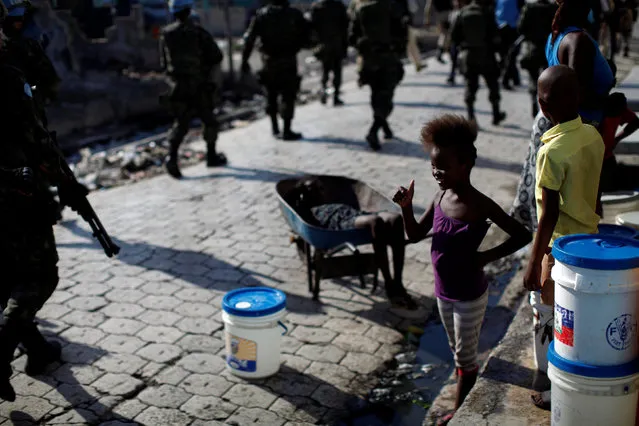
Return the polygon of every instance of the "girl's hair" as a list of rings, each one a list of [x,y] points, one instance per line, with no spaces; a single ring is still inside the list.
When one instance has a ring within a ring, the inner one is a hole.
[[[477,156],[477,150],[474,144],[478,133],[478,128],[476,122],[468,120],[462,116],[450,114],[446,114],[428,122],[424,125],[421,131],[421,140],[424,146],[451,147],[457,151],[460,161],[468,163],[474,166]]]
[[[586,0],[557,0],[558,8],[552,23],[552,42],[554,43],[559,34],[567,27],[573,25],[580,26],[584,25],[590,10],[589,2]]]

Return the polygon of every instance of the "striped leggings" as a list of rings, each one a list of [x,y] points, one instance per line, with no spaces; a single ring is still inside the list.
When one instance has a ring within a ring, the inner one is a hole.
[[[450,302],[437,298],[439,314],[447,334],[450,347],[454,355],[456,367],[466,371],[474,369],[478,367],[477,360],[477,355],[480,332],[488,301],[488,290],[482,296],[477,299],[471,301],[457,302]]]

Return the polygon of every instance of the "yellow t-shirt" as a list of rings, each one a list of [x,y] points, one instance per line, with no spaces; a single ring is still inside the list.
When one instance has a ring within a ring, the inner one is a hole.
[[[562,236],[581,233],[596,233],[600,218],[595,212],[604,152],[603,140],[597,130],[592,126],[583,123],[579,117],[574,120],[557,125],[542,135],[541,141],[545,144],[538,150],[536,170],[536,198],[538,219],[542,216],[542,188],[558,191],[560,195],[560,212],[550,245],[558,238]]]

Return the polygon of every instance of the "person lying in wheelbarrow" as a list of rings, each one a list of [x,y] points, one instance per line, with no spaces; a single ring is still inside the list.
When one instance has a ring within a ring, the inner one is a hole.
[[[295,209],[306,222],[312,225],[332,230],[344,230],[356,228],[370,228],[372,235],[372,243],[376,259],[377,265],[381,271],[385,284],[386,293],[393,307],[411,310],[416,310],[418,305],[407,292],[403,284],[402,278],[405,256],[405,238],[403,220],[400,214],[388,212],[370,212],[362,211],[350,205],[339,203],[326,203],[326,190],[321,182],[316,178],[309,177],[300,181],[296,186]],[[392,251],[394,274],[394,279],[391,274],[387,249],[389,245]]]

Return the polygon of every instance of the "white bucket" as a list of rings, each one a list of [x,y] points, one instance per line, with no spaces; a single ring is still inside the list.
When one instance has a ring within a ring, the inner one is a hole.
[[[628,212],[617,215],[616,220],[616,224],[632,228],[639,231],[639,211],[631,211],[633,212]]]
[[[554,310],[553,306],[542,304],[540,292],[532,291],[530,294],[530,303],[533,309],[533,323],[534,327],[533,334],[535,359],[534,359],[536,368],[545,373],[548,366],[547,354],[549,345],[553,338],[553,329],[554,323],[553,318]]]
[[[622,191],[602,194],[601,200],[602,202],[604,222],[614,223],[616,217],[620,214],[639,210],[639,191]]]
[[[271,376],[279,371],[282,335],[288,331],[282,320],[286,314],[286,295],[281,291],[264,287],[252,287],[234,290],[226,294],[223,301],[223,311],[222,316],[225,326],[225,336],[227,360],[227,369],[236,376],[255,379]]]
[[[555,354],[552,343],[548,355],[549,362],[548,369],[548,376],[551,382],[551,426],[634,426],[636,419],[639,378],[635,363],[626,364],[618,367],[594,367],[565,360]]]
[[[639,353],[637,343],[637,299],[639,287],[639,241],[607,235],[573,235],[557,239],[552,250],[556,261],[552,271],[552,277],[555,282],[555,329],[554,341],[557,354],[566,359],[596,366],[616,366],[635,360]]]

